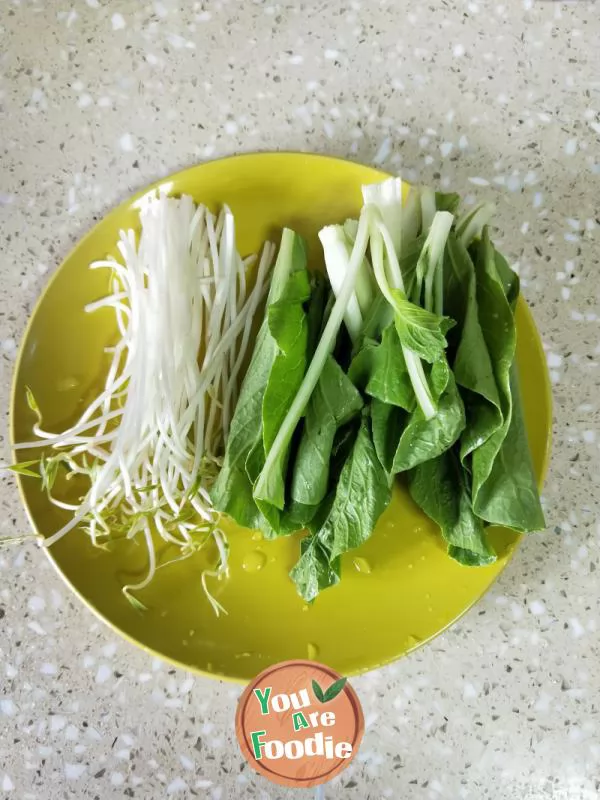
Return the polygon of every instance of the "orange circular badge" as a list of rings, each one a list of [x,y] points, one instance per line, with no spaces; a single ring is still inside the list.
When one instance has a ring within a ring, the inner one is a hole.
[[[358,697],[348,682],[331,668],[313,661],[298,660],[279,663],[260,673],[246,688],[239,701],[236,717],[236,732],[243,755],[254,769],[274,783],[295,788],[307,788],[325,783],[347,767],[356,754],[364,732],[364,718]]]

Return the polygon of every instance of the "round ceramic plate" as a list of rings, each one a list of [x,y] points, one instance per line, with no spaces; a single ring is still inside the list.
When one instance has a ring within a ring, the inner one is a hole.
[[[230,578],[219,583],[216,594],[229,613],[217,619],[205,599],[200,582],[205,556],[199,555],[161,571],[140,597],[149,610],[136,611],[121,593],[121,586],[146,573],[145,549],[132,542],[117,544],[108,552],[92,547],[85,533],[73,531],[47,551],[56,568],[79,597],[108,624],[131,641],[187,669],[232,679],[247,680],[274,662],[303,657],[318,658],[343,674],[355,674],[397,659],[442,631],[479,599],[506,565],[519,537],[507,531],[496,530],[491,535],[500,557],[492,567],[465,569],[449,558],[435,526],[418,511],[404,490],[397,485],[392,502],[366,545],[343,558],[342,584],[323,593],[310,608],[299,597],[287,574],[299,555],[299,536],[264,543],[253,532],[229,526]],[[39,302],[24,336],[14,382],[12,405],[12,441],[30,440],[33,416],[25,401],[25,387],[30,385],[42,411],[46,428],[59,431],[75,419],[101,387],[108,357],[103,351],[115,335],[114,319],[109,309],[86,315],[83,306],[107,293],[107,273],[87,269],[91,261],[115,253],[119,229],[138,226],[136,203],[144,192],[112,211],[77,246],[57,271]],[[194,167],[161,182],[164,191],[187,194],[212,207],[227,202],[235,215],[241,254],[256,252],[266,238],[278,242],[281,227],[289,226],[307,238],[314,267],[321,261],[317,233],[322,226],[357,215],[361,204],[360,184],[382,180],[385,174],[365,166],[316,155],[275,153],[238,156]],[[548,456],[550,425],[550,394],[544,356],[531,315],[522,299],[517,307],[518,363],[527,429],[538,479],[542,481]],[[47,537],[69,518],[47,501],[36,478],[20,478],[22,495],[33,527]]]

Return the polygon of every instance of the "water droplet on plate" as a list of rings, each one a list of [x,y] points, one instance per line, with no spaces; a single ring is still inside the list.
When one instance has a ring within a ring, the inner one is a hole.
[[[302,611],[305,612],[306,612],[310,609],[310,605],[308,604],[304,604],[302,607]]]
[[[261,570],[264,566],[266,562],[266,555],[260,550],[255,550],[246,554],[243,559],[242,564],[243,569],[249,572],[256,572]]]
[[[235,658],[238,659],[243,659],[252,657],[252,653],[248,651],[249,652],[244,652],[236,654],[235,653]]]
[[[372,568],[369,562],[365,558],[359,557],[355,557],[353,561],[354,566],[359,573],[368,574],[372,573]]]
[[[315,661],[319,653],[319,649],[317,645],[313,643],[308,643],[307,648],[308,658]]]
[[[251,537],[253,541],[261,541],[263,538],[261,531],[255,531],[252,535]]]
[[[57,381],[56,386],[56,390],[59,392],[64,392],[69,391],[78,387],[80,383],[78,379],[74,377],[67,377],[61,379]]]

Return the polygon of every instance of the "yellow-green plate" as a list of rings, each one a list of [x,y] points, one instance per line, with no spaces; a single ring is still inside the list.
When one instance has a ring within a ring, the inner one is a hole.
[[[405,491],[396,488],[393,500],[369,542],[344,558],[342,584],[325,592],[308,608],[298,596],[287,574],[299,555],[298,536],[262,543],[248,530],[228,528],[231,551],[229,579],[220,583],[215,592],[229,615],[215,618],[199,585],[204,556],[194,557],[159,572],[151,586],[140,595],[149,610],[136,612],[120,592],[123,583],[141,578],[146,566],[144,548],[131,543],[116,545],[110,553],[93,548],[84,532],[73,531],[47,551],[55,566],[78,596],[107,623],[128,639],[162,657],[189,669],[238,680],[247,680],[273,662],[308,656],[325,662],[343,674],[353,674],[392,661],[430,639],[453,622],[483,594],[506,565],[518,537],[504,530],[492,535],[501,558],[487,568],[464,568],[449,559],[435,528],[413,505]],[[113,252],[120,228],[137,227],[136,201],[143,193],[110,212],[76,247],[55,274],[37,306],[24,337],[14,381],[12,405],[12,441],[30,440],[33,417],[25,402],[25,387],[30,385],[43,412],[45,426],[58,431],[74,420],[100,387],[108,358],[102,349],[113,339],[115,328],[111,311],[84,314],[83,305],[106,294],[108,274],[87,269],[90,262]],[[308,239],[313,265],[320,261],[317,229],[357,214],[361,204],[360,184],[382,180],[385,174],[365,166],[316,155],[273,153],[239,156],[193,167],[160,183],[171,193],[188,193],[197,201],[213,206],[228,203],[236,218],[239,250],[244,254],[256,251],[267,237],[277,242],[282,225],[292,227]],[[548,457],[550,428],[550,393],[543,351],[529,311],[522,299],[517,307],[518,360],[527,429],[538,479],[542,481]],[[21,478],[21,491],[33,527],[48,536],[69,518],[48,503],[35,478]]]

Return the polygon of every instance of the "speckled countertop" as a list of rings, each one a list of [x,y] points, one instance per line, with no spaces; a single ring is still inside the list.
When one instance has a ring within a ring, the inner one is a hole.
[[[17,345],[33,304],[48,277],[72,245],[110,207],[151,180],[206,158],[255,149],[305,149],[340,155],[402,171],[405,177],[496,201],[504,249],[517,266],[545,343],[555,394],[554,452],[545,494],[549,532],[529,538],[493,590],[462,621],[420,653],[354,681],[364,706],[367,731],[358,759],[325,793],[349,799],[591,800],[599,796],[600,752],[597,557],[600,529],[598,514],[599,383],[600,5],[593,2],[448,0],[409,4],[388,0],[153,2],[130,0],[5,0],[0,5],[0,400],[5,410]],[[237,688],[178,672],[121,641],[74,601],[35,546],[0,551],[0,798],[26,800],[197,797],[212,799],[297,797],[254,777],[244,765],[232,735]],[[2,477],[0,536],[26,526],[12,479]],[[5,411],[0,456],[8,456]]]

